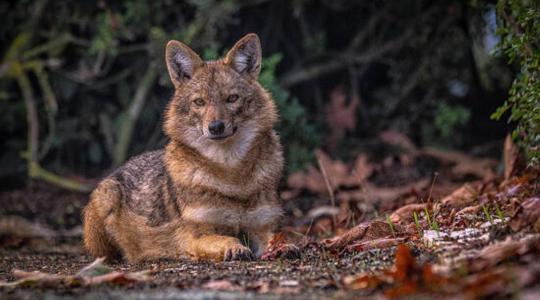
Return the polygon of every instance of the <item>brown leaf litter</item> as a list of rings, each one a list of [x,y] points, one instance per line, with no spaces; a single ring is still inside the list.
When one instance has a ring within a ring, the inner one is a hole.
[[[125,285],[140,282],[147,282],[150,278],[150,271],[132,272],[128,272],[114,271],[107,266],[103,264],[105,258],[98,258],[92,263],[82,269],[74,275],[67,275],[51,274],[38,271],[29,272],[16,269],[12,270],[13,276],[18,280],[11,282],[0,282],[0,289],[8,289],[20,287],[33,287],[50,288],[84,286],[95,286],[104,284],[119,285]]]

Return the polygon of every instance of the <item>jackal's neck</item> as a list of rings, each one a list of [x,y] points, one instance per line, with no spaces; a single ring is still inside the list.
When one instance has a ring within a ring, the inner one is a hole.
[[[165,158],[167,167],[174,181],[180,185],[190,187],[201,187],[211,189],[231,197],[248,197],[259,192],[264,189],[275,189],[280,180],[283,162],[281,146],[275,132],[262,132],[255,137],[251,144],[250,148],[242,159],[234,166],[218,162],[209,158],[194,148],[184,143],[176,141],[171,141],[166,148]]]

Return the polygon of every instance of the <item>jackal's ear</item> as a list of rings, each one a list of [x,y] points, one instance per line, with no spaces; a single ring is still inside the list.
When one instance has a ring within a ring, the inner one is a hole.
[[[179,87],[187,81],[191,79],[196,69],[200,67],[204,64],[203,60],[191,49],[186,45],[180,42],[172,40],[167,43],[166,50],[166,63],[170,77],[175,87]]]
[[[253,33],[249,33],[237,42],[229,52],[225,55],[225,63],[229,65],[241,74],[248,74],[257,79],[261,69],[261,47],[259,37]]]

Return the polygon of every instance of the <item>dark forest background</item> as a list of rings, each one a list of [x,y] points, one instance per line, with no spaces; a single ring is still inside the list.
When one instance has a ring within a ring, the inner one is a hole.
[[[333,156],[347,159],[359,149],[377,154],[376,136],[385,129],[407,134],[417,145],[459,149],[475,155],[499,156],[504,136],[511,128],[506,122],[490,120],[491,114],[504,103],[517,70],[496,47],[500,37],[496,32],[498,19],[496,4],[488,1],[413,0],[399,1],[329,1],[321,0],[271,1],[213,0],[191,1],[41,1],[3,1],[0,5],[2,28],[0,32],[0,134],[2,141],[0,152],[0,185],[1,189],[21,187],[29,178],[42,179],[70,189],[87,189],[93,182],[130,157],[144,151],[162,147],[167,141],[162,132],[163,110],[173,91],[164,62],[164,46],[169,39],[183,40],[206,59],[218,58],[245,33],[254,32],[260,36],[265,59],[260,82],[273,93],[281,114],[279,129],[287,156],[287,172],[298,170],[314,159],[313,150],[321,147]]]

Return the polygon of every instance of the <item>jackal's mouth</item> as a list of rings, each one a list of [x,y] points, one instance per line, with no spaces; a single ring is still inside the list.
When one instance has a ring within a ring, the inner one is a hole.
[[[216,135],[212,135],[208,137],[209,139],[217,141],[221,141],[226,139],[232,136],[236,133],[237,129],[237,126],[234,126],[232,130],[232,133],[228,134]]]

